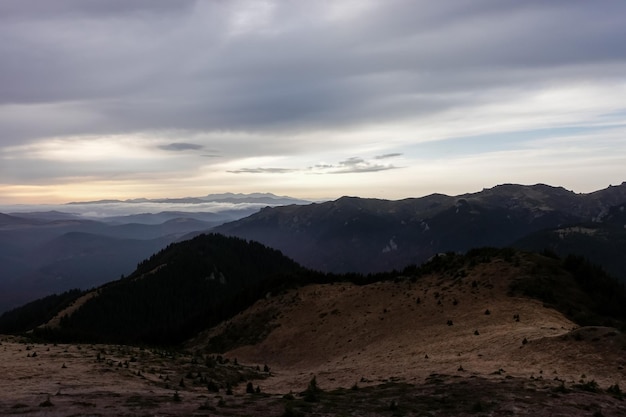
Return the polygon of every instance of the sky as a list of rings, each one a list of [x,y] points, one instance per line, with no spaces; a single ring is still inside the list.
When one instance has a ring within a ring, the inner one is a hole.
[[[337,198],[343,195],[396,199],[439,193],[456,195],[506,183],[530,184],[544,183],[580,192],[590,192],[626,181],[626,2],[603,0],[472,0],[245,1],[229,0],[0,0],[0,204],[45,204],[102,199],[185,197],[224,192],[265,192],[311,199]]]

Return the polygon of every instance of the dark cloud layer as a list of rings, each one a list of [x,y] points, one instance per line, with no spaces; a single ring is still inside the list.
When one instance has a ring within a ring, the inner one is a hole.
[[[246,173],[247,174],[283,174],[292,172],[296,171],[294,169],[280,168],[262,168],[244,168],[236,170],[229,170],[228,172],[236,174]]]
[[[199,150],[203,149],[203,146],[198,144],[187,143],[181,142],[175,142],[177,143],[172,143],[165,145],[161,145],[157,147],[160,149],[170,151],[178,151],[195,150]]]
[[[471,2],[389,1],[358,4],[334,20],[329,17],[331,5],[323,2],[271,3],[244,2],[142,1],[48,1],[0,1],[0,56],[0,102],[21,117],[1,121],[0,136],[4,142],[54,135],[176,129],[206,130],[307,129],[397,119],[440,111],[476,98],[459,95],[512,85],[536,86],[595,75],[618,77],[626,59],[624,50],[626,3],[614,2],[483,1]],[[58,116],[44,127],[32,121],[44,117],[52,105]],[[618,67],[597,69],[597,63],[613,63]]]
[[[621,1],[465,0],[316,1],[74,0],[0,0],[0,181],[32,185],[40,179],[42,184],[68,172],[78,178],[124,178],[127,173],[152,177],[154,170],[174,168],[177,177],[203,180],[219,171],[242,179],[246,174],[367,173],[396,170],[393,158],[402,157],[402,168],[419,165],[420,142],[499,137],[503,134],[585,126],[614,128],[623,126],[626,107],[620,94],[626,87],[626,3]],[[86,143],[96,144],[104,136],[111,151],[90,150],[90,158],[78,158]],[[515,150],[527,152],[531,166],[541,146],[518,140]],[[122,155],[129,142],[137,143],[132,152]],[[434,154],[449,154],[443,144]],[[481,149],[504,149],[485,145]]]
[[[336,174],[354,173],[358,173],[375,172],[396,169],[397,167],[390,165],[383,165],[372,163],[363,159],[359,157],[352,157],[340,162],[336,170],[330,172]]]

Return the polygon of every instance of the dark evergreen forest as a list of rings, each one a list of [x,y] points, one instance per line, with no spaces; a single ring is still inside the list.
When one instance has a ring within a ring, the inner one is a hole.
[[[36,334],[47,339],[171,345],[183,341],[201,330],[230,317],[250,305],[270,292],[315,281],[323,281],[323,275],[303,268],[277,251],[266,247],[258,243],[212,234],[203,235],[181,243],[171,245],[139,264],[136,271],[130,276],[108,284],[98,289],[98,296],[86,304],[70,317],[61,318],[61,329],[38,329]]]

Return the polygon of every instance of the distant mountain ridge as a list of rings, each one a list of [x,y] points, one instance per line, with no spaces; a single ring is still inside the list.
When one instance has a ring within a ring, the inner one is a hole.
[[[626,263],[622,260],[626,249],[624,209],[626,205],[626,183],[587,194],[578,194],[563,188],[541,184],[531,185],[504,184],[478,192],[452,196],[437,194],[394,201],[353,197],[318,203],[280,205],[281,197],[270,194],[215,194],[199,198],[226,201],[257,201],[233,205],[239,207],[231,211],[204,212],[202,205],[188,204],[190,212],[174,210],[107,217],[86,218],[79,215],[51,210],[41,212],[0,214],[0,312],[40,296],[76,287],[87,288],[112,280],[130,272],[137,262],[171,243],[209,230],[256,241],[279,250],[306,267],[326,272],[357,272],[366,273],[401,269],[410,264],[420,264],[439,252],[462,252],[481,246],[514,246],[528,250],[541,251],[546,248],[563,256],[571,252],[588,257],[618,278],[626,280]],[[140,198],[130,205],[143,211]],[[302,201],[285,197],[289,202]]]
[[[67,203],[67,205],[74,205],[124,203],[132,204],[141,203],[171,203],[194,204],[198,204],[210,202],[223,202],[239,204],[249,203],[279,205],[294,204],[305,204],[311,202],[308,200],[298,199],[286,196],[278,196],[271,193],[252,193],[248,194],[240,193],[221,193],[217,194],[209,194],[205,196],[199,197],[167,198],[150,199],[146,198],[139,198],[122,200],[112,199],[89,201],[82,202],[78,201]]]
[[[195,235],[225,222],[236,220],[254,213],[263,207],[286,204],[309,203],[308,201],[266,193],[238,194],[232,192],[201,197],[152,199],[108,200],[69,203],[64,205],[20,206],[9,206],[9,213],[0,213],[0,312],[41,296],[74,288],[89,288],[118,278],[123,274],[129,274],[139,261],[191,233]]]
[[[463,251],[482,246],[508,246],[527,236],[540,231],[588,222],[603,222],[613,208],[626,203],[626,182],[618,186],[613,186],[589,194],[578,194],[560,187],[554,187],[542,184],[530,185],[503,184],[480,192],[453,196],[438,194],[395,201],[346,197],[333,201],[302,206],[284,206],[264,209],[248,217],[216,227],[214,232],[255,240],[281,251],[306,267],[329,272],[354,272],[369,273],[401,268],[408,264],[421,263],[440,252]]]

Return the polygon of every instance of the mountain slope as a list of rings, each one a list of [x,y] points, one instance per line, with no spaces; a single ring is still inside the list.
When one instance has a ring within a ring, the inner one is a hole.
[[[406,275],[393,281],[382,281],[362,286],[346,283],[305,286],[259,301],[251,308],[190,341],[187,346],[200,352],[213,351],[217,348],[225,348],[226,356],[247,363],[269,364],[275,376],[264,384],[269,390],[281,392],[294,386],[305,386],[311,375],[316,375],[321,386],[331,388],[394,381],[422,381],[433,374],[502,378],[507,375],[516,377],[561,378],[569,383],[578,382],[581,374],[606,386],[625,379],[623,350],[626,346],[626,337],[616,329],[598,327],[582,328],[558,310],[523,294],[523,283],[556,291],[565,283],[567,290],[555,303],[572,303],[571,308],[585,308],[591,301],[561,261],[531,254],[493,255],[488,252],[478,252],[470,257],[452,257],[444,269],[431,264],[432,273],[422,269],[419,276]],[[249,334],[260,320],[264,325],[264,338],[247,344]],[[538,276],[546,279],[539,284],[531,280]]]
[[[437,253],[451,251],[463,251],[482,246],[506,246],[532,233],[551,228],[604,218],[616,201],[626,202],[626,183],[590,194],[576,194],[561,188],[544,185],[524,186],[511,184],[499,186],[477,193],[451,197],[437,194],[421,198],[392,201],[343,197],[335,201],[304,206],[291,206],[267,208],[249,217],[219,226],[213,231],[257,241],[280,250],[305,266],[323,271],[368,273],[402,268],[409,263],[421,263]]]
[[[251,304],[269,291],[283,286],[294,285],[312,274],[278,252],[256,243],[217,235],[202,235],[188,241],[170,245],[159,253],[140,263],[136,271],[126,278],[115,281],[98,288],[83,305],[67,318],[61,318],[59,327],[49,326],[38,330],[39,334],[47,337],[127,343],[142,343],[175,344],[203,329],[228,317]]]
[[[600,221],[582,223],[544,230],[528,235],[514,243],[513,246],[524,250],[539,251],[546,248],[561,256],[569,254],[576,254],[582,256],[599,265],[615,277],[626,278],[626,262],[624,262],[624,253],[626,253],[626,205],[622,204],[612,207],[604,213]]]
[[[0,249],[0,312],[46,295],[74,288],[90,288],[132,272],[137,263],[189,232],[208,229],[219,222],[207,222],[181,216],[156,224],[112,224],[101,221],[87,220],[61,213],[28,213],[23,217],[4,215],[0,217]]]

